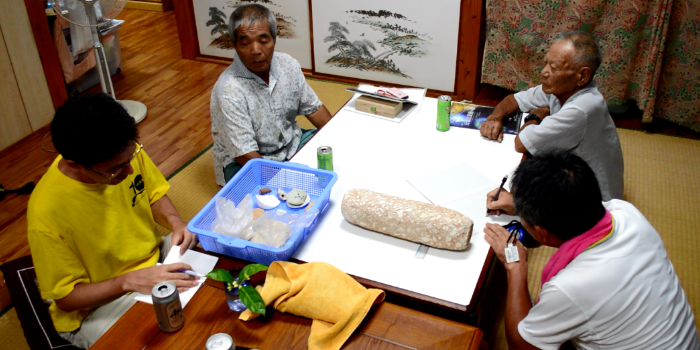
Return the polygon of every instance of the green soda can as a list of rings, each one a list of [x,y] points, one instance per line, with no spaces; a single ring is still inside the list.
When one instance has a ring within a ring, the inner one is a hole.
[[[437,120],[436,129],[439,131],[445,131],[449,130],[450,126],[450,117],[451,97],[446,95],[438,96],[437,107]]]
[[[333,157],[332,148],[329,146],[322,146],[317,149],[317,153],[318,169],[322,169],[326,170],[333,171]]]

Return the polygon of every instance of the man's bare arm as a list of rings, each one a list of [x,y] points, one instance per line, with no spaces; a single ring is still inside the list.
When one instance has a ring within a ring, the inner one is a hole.
[[[309,120],[316,128],[321,129],[332,117],[330,113],[324,105],[321,105],[316,111],[306,116]]]
[[[185,253],[187,249],[191,249],[195,247],[197,243],[196,236],[187,229],[187,225],[181,218],[175,207],[167,195],[165,195],[150,206],[153,214],[154,219],[158,224],[171,230],[172,232],[172,237],[169,249],[173,246],[180,245],[180,253],[181,255]]]
[[[262,157],[257,151],[253,151],[253,152],[248,153],[241,156],[237,157],[234,158],[237,163],[242,166],[250,160],[257,158],[262,158]]]
[[[516,152],[525,154],[526,153],[530,153],[522,143],[519,138],[519,136],[516,136],[515,141],[515,148]]]
[[[532,110],[528,113],[538,116],[540,120],[544,120],[550,113],[549,107],[541,107]],[[519,137],[520,133],[519,132],[515,139],[515,151],[521,153],[525,154],[530,152],[526,148],[522,143]],[[524,124],[520,129],[521,132],[527,126],[541,123],[535,120],[530,120]]]
[[[174,206],[166,194],[157,201],[151,205],[151,209],[153,214],[154,221],[162,226],[167,228],[171,230],[176,230],[183,226],[186,226],[186,224],[181,218]]]
[[[172,281],[181,292],[197,285],[196,277],[190,276],[184,273],[178,272],[178,270],[192,269],[189,265],[181,263],[159,265],[132,271],[117,277],[97,283],[80,283],[75,285],[73,291],[63,298],[55,300],[57,307],[62,310],[67,312],[98,307],[108,303],[128,292],[139,292],[145,294],[150,294],[152,287],[156,284],[163,281]]]
[[[515,245],[517,248],[520,260],[516,262],[507,263],[504,250],[507,246],[510,234],[506,229],[497,224],[487,223],[484,229],[484,239],[492,248],[496,256],[506,269],[507,273],[507,290],[505,327],[507,340],[510,349],[538,350],[533,346],[521,337],[517,328],[518,324],[526,317],[532,307],[527,284],[527,252],[522,244],[517,239]]]
[[[492,114],[488,116],[487,120],[481,124],[480,131],[481,135],[489,139],[501,142],[503,138],[503,119],[519,110],[518,104],[512,93],[502,100],[496,107]]]
[[[509,349],[536,350],[538,349],[523,339],[518,330],[518,325],[527,315],[532,307],[527,284],[527,263],[517,264],[518,266],[514,268],[507,268],[508,281],[506,305],[506,317],[505,324],[507,341],[509,345]],[[507,267],[516,264],[506,264]]]

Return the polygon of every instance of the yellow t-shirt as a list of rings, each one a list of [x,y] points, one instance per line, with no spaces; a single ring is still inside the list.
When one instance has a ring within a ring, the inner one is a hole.
[[[159,250],[162,239],[157,230],[150,206],[164,196],[169,188],[169,184],[144,150],[130,163],[134,169],[133,173],[118,185],[87,184],[71,179],[58,169],[58,162],[63,157],[58,156],[34,189],[29,202],[27,213],[29,243],[42,298],[47,299],[61,299],[71,293],[77,283],[94,283],[104,281],[134,270],[155,265],[159,257]],[[83,319],[91,310],[68,312],[59,309],[54,301],[49,308],[56,330],[60,332],[70,332],[79,328]]]

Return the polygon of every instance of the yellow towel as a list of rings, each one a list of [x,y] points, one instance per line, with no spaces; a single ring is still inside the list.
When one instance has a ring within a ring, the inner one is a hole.
[[[384,300],[384,291],[376,289],[367,289],[339,269],[327,263],[318,262],[299,265],[292,262],[272,262],[268,270],[265,284],[259,291],[266,306],[272,304],[275,310],[313,319],[308,343],[310,350],[323,349],[339,349],[360,324],[372,306]],[[246,310],[238,318],[246,322],[260,315]]]

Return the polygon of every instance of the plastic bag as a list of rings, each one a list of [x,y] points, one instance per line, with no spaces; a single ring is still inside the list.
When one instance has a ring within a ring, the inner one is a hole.
[[[253,213],[252,198],[250,194],[247,194],[237,207],[234,202],[219,196],[216,201],[216,217],[211,226],[211,231],[221,234],[247,240],[251,238],[253,232],[248,229],[251,224]]]
[[[293,232],[302,231],[311,224],[318,213],[318,209],[314,208],[300,214],[292,213],[288,213],[280,210],[267,212],[252,223],[252,231],[254,231],[254,235],[250,240],[254,242],[278,248],[286,244],[287,241]]]

